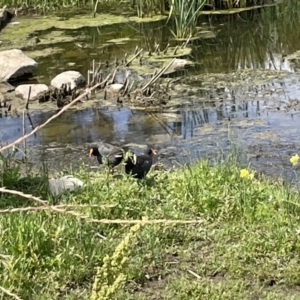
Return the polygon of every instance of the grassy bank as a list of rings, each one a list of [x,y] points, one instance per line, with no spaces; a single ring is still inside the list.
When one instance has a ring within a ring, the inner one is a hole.
[[[144,182],[138,183],[130,178],[104,180],[100,177],[92,179],[90,174],[84,169],[75,175],[86,182],[86,187],[73,193],[66,194],[55,200],[57,209],[34,210],[39,204],[35,201],[8,194],[0,194],[1,209],[32,206],[30,211],[19,211],[1,212],[0,225],[0,299],[9,299],[8,290],[23,299],[205,299],[299,299],[300,295],[300,243],[298,232],[300,228],[299,215],[299,195],[290,188],[284,186],[279,182],[271,182],[266,179],[254,177],[236,167],[234,163],[227,162],[211,168],[206,161],[201,161],[193,167],[180,169],[172,173],[152,172]],[[196,220],[195,224],[153,224],[143,225],[98,223],[102,219],[143,220],[141,219]],[[45,196],[43,183],[27,179],[27,183],[22,185],[22,191]],[[9,176],[6,180],[6,187],[18,187],[17,181],[10,185]],[[83,216],[75,216],[74,212]]]

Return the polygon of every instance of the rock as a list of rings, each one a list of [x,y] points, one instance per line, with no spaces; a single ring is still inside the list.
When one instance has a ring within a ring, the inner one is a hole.
[[[22,76],[32,74],[36,70],[37,66],[37,62],[31,58],[27,57],[21,50],[17,49],[10,50],[0,51],[0,80],[5,81],[14,80]]]
[[[195,64],[189,60],[176,58],[173,63],[164,74],[165,75],[170,74],[177,71],[178,70],[183,69],[187,66],[191,66]]]
[[[49,185],[50,193],[54,196],[55,196],[60,194],[66,190],[72,191],[79,187],[83,187],[84,185],[84,183],[80,180],[70,175],[66,175],[66,176],[56,179],[50,179],[49,181]]]
[[[72,90],[77,87],[82,86],[86,81],[82,74],[77,71],[66,71],[61,73],[54,78],[52,79],[51,84],[54,87],[58,89],[62,88],[62,85],[65,84],[71,84],[71,90]]]
[[[37,44],[41,42],[39,38],[37,37],[32,37],[32,38],[27,40],[27,46],[31,46],[33,47],[37,45]]]
[[[6,7],[5,7],[1,9],[0,10],[0,33],[2,28],[3,29],[11,20],[15,15],[6,9]]]
[[[24,85],[19,85],[15,90],[16,95],[18,95],[27,100],[28,98],[29,89],[31,86],[31,91],[29,100],[39,100],[43,98],[45,94],[45,93],[49,92],[49,89],[47,85],[43,84],[22,84]]]
[[[0,82],[0,94],[3,94],[11,92],[15,90],[15,87],[10,84],[7,82]]]
[[[107,91],[111,92],[115,92],[116,93],[121,91],[124,87],[124,85],[119,83],[114,83],[116,84],[112,84],[107,87]]]

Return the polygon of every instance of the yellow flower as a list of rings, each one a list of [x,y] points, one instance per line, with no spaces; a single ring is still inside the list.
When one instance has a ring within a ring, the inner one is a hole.
[[[299,158],[298,154],[293,155],[290,159],[290,161],[294,167],[295,166],[298,164]]]
[[[254,176],[254,174],[249,172],[247,169],[241,169],[240,172],[240,177],[243,178],[250,179],[252,180]]]

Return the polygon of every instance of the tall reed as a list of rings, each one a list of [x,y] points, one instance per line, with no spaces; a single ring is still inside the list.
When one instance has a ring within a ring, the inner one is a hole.
[[[197,31],[197,24],[198,16],[200,11],[203,7],[206,1],[207,0],[171,0],[171,8],[169,14],[169,19],[172,19],[174,22],[174,26],[175,26],[174,30],[175,31],[171,30],[172,34],[178,39],[187,39],[194,36]]]

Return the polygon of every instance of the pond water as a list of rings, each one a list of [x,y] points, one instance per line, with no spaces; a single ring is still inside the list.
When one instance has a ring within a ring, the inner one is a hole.
[[[176,107],[159,113],[131,110],[125,106],[110,105],[101,99],[94,101],[85,109],[68,111],[32,136],[27,141],[27,146],[34,161],[46,160],[52,168],[58,170],[70,164],[77,165],[83,161],[91,166],[97,166],[96,160],[87,160],[87,152],[88,144],[102,140],[108,142],[117,141],[120,145],[131,144],[153,144],[159,152],[158,160],[173,165],[191,162],[200,157],[214,158],[236,145],[241,151],[241,158],[244,163],[250,162],[254,168],[269,175],[278,175],[290,179],[295,178],[295,173],[289,162],[289,157],[296,152],[300,154],[299,127],[300,76],[295,62],[292,63],[283,57],[300,49],[300,30],[296,30],[300,23],[299,9],[288,10],[294,3],[290,0],[283,4],[233,15],[206,15],[201,18],[199,25],[213,32],[215,37],[205,38],[192,42],[192,51],[189,59],[195,62],[195,66],[185,71],[186,82],[193,87],[201,87],[190,98],[186,96]],[[54,45],[64,51],[47,56],[36,58],[39,64],[37,74],[31,81],[49,84],[53,77],[64,70],[75,69],[86,75],[92,60],[102,61],[122,59],[125,53],[133,53],[136,46],[147,49],[149,44],[160,43],[162,49],[168,44],[177,45],[164,21],[155,23],[141,24],[133,23],[84,28],[77,30],[66,30],[62,33],[66,36],[78,36],[78,42],[62,42]],[[23,117],[0,117],[0,139],[3,144],[12,141],[23,134]],[[31,121],[25,114],[25,129],[27,133],[31,130],[31,123],[35,127],[42,123],[55,113],[55,110],[48,112],[30,112]],[[269,72],[261,83],[262,70],[274,71],[281,69],[280,76],[274,75],[267,80]],[[249,72],[241,84],[235,84],[236,78],[245,71]],[[208,81],[203,89],[205,78],[215,78],[216,82]],[[117,44],[110,40],[124,38],[123,43]],[[217,82],[224,82],[225,77],[228,84],[220,88]],[[50,31],[42,31],[37,36],[47,35]],[[43,48],[37,45],[36,49]]]

